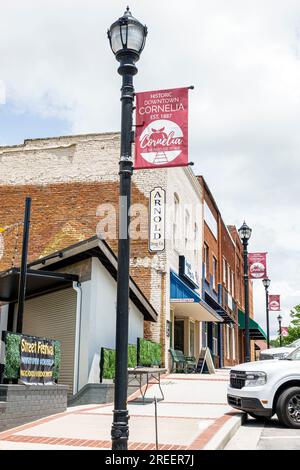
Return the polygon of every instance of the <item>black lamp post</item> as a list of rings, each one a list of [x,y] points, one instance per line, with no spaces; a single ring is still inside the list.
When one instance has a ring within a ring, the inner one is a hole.
[[[279,314],[277,318],[279,325],[279,334],[280,348],[282,345],[282,327],[281,329],[282,316]]]
[[[26,292],[27,272],[27,262],[28,252],[29,234],[30,224],[31,202],[31,198],[26,196],[25,204],[25,208],[23,230],[23,236],[22,253],[20,273],[19,283],[18,300],[18,304],[17,325],[16,329],[17,333],[22,333],[23,325],[23,320],[25,297]]]
[[[120,169],[119,173],[120,177],[119,231],[118,254],[117,297],[116,320],[116,353],[115,386],[113,421],[111,433],[113,450],[127,450],[129,430],[128,425],[127,394],[128,377],[127,373],[128,363],[128,318],[129,296],[129,277],[130,243],[128,230],[129,224],[129,212],[131,197],[131,177],[133,172],[132,151],[133,136],[132,127],[132,116],[134,96],[133,77],[137,72],[136,64],[144,47],[148,29],[132,16],[128,6],[123,16],[113,23],[108,32],[108,36],[111,48],[119,64],[118,72],[122,77],[121,99],[122,105],[121,128],[121,138]]]
[[[270,337],[269,318],[269,298],[268,289],[270,285],[271,282],[269,278],[266,278],[262,281],[265,288],[266,300],[266,315],[267,333],[267,348],[271,347],[270,346]]]
[[[244,285],[245,307],[245,361],[248,362],[250,361],[250,347],[249,324],[249,285],[248,262],[248,242],[251,236],[252,230],[251,228],[247,226],[246,222],[244,221],[243,225],[238,229],[239,235],[243,245],[244,272]]]

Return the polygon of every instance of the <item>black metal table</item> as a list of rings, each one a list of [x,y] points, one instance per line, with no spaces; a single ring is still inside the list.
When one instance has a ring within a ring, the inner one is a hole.
[[[128,387],[139,387],[141,395],[142,395],[143,403],[145,403],[145,396],[148,389],[149,385],[158,385],[162,396],[162,400],[164,400],[164,396],[163,392],[161,388],[161,376],[167,372],[167,368],[138,367],[136,368],[128,368]],[[143,376],[146,376],[146,382],[147,383],[143,384]],[[146,385],[146,387],[143,391],[143,385]],[[132,376],[132,378],[129,377]]]

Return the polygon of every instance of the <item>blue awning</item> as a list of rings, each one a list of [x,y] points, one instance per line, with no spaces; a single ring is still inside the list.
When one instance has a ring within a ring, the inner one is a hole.
[[[184,317],[188,317],[198,321],[206,321],[221,322],[223,321],[222,317],[203,300],[201,299],[200,295],[188,286],[185,283],[178,275],[171,271],[170,274],[170,301],[176,316]]]
[[[180,279],[181,278],[172,271],[170,273],[170,279],[171,283],[170,294],[171,302],[173,298],[174,299],[193,299],[194,302],[200,302],[201,300],[200,295],[198,294]]]

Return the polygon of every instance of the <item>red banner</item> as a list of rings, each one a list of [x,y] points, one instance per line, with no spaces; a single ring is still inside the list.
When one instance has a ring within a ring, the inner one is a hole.
[[[266,254],[268,253],[249,253],[248,255],[249,271],[249,278],[252,279],[263,279],[267,276],[266,261]]]
[[[170,167],[184,166],[188,165],[188,88],[174,89],[136,93],[136,128],[135,151],[135,169],[148,169]]]
[[[281,310],[280,303],[280,295],[269,295],[269,302],[268,300],[269,306],[269,310],[272,311],[279,311]]]
[[[281,330],[281,334],[283,337],[287,337],[289,335],[288,331],[288,327],[282,327]]]

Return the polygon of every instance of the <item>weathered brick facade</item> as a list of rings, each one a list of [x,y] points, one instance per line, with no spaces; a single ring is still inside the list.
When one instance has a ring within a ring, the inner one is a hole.
[[[220,303],[234,320],[235,341],[230,338],[230,352],[228,356],[225,328],[221,327],[224,365],[231,365],[238,361],[238,345],[237,308],[232,309],[228,298],[232,297],[236,305],[243,309],[243,268],[242,247],[235,227],[226,228],[213,196],[202,177],[196,178],[188,167],[153,170],[134,171],[132,189],[132,202],[135,206],[131,222],[143,236],[131,241],[131,276],[159,314],[158,323],[145,322],[144,329],[145,337],[161,343],[165,352],[163,359],[166,366],[168,361],[167,349],[170,339],[166,337],[166,322],[171,320],[170,309],[170,271],[178,272],[179,255],[183,255],[197,267],[200,285],[202,285],[202,266],[204,259],[204,241],[209,248],[208,262],[204,273],[207,285],[211,285],[215,296],[219,296],[219,285],[222,286]],[[7,227],[22,221],[25,196],[32,196],[32,208],[29,251],[29,262],[96,235],[103,235],[108,221],[116,235],[106,240],[117,254],[118,215],[119,205],[119,164],[120,136],[116,133],[108,133],[29,140],[22,145],[0,148],[0,227]],[[142,209],[148,209],[150,191],[155,187],[162,187],[166,192],[166,250],[156,255],[148,251],[148,215]],[[20,264],[22,230],[20,225],[0,235],[0,271]],[[178,227],[180,246],[176,246],[173,239],[174,223],[174,199],[176,195],[182,209]],[[216,222],[217,235],[204,219],[203,211],[206,204]],[[185,242],[187,214],[191,230],[196,232],[191,247]],[[223,257],[229,266],[230,278],[224,276]],[[213,271],[213,258],[217,263],[214,287],[211,282]],[[252,284],[250,290],[250,310],[253,315]],[[201,326],[195,343],[200,344]]]
[[[29,250],[29,262],[52,253],[97,234],[103,236],[104,225],[103,220],[107,220],[108,212],[118,214],[119,202],[119,156],[120,136],[114,133],[27,140],[23,145],[0,148],[0,226],[6,227],[23,220],[25,196],[32,196],[32,209]],[[139,239],[131,239],[131,275],[142,291],[159,314],[159,318],[157,324],[145,322],[145,337],[165,344],[166,321],[170,319],[170,267],[178,269],[178,261],[179,253],[173,247],[171,238],[172,226],[172,211],[167,211],[166,229],[167,233],[166,250],[159,254],[150,253],[148,249],[148,217],[143,214],[139,217],[139,206],[141,211],[149,206],[149,193],[155,187],[159,186],[166,190],[166,205],[173,206],[175,192],[179,194],[181,204],[191,204],[195,206],[201,202],[201,189],[190,168],[167,169],[138,171],[133,174],[132,201],[136,209],[132,216],[132,223],[144,235]],[[4,255],[0,261],[0,270],[5,270],[13,264],[19,266],[22,235],[21,227],[17,238],[17,227],[0,236]],[[108,221],[116,230],[116,236],[106,240],[112,248],[117,253],[118,216],[114,222]],[[199,253],[192,252],[197,264],[201,265],[201,253],[199,248]],[[196,220],[201,220],[202,214],[200,209]],[[199,247],[202,240],[200,232]],[[164,360],[168,357],[166,352]]]

